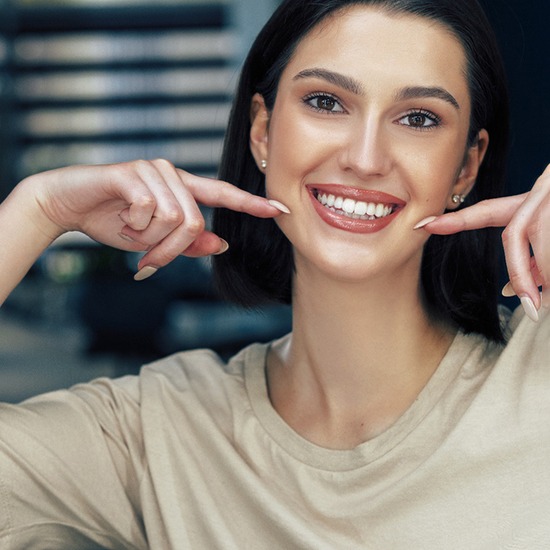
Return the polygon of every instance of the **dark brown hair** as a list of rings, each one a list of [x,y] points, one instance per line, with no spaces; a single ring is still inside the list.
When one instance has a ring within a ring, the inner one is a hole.
[[[257,37],[244,64],[229,123],[220,170],[220,177],[255,194],[265,196],[265,180],[255,163],[249,148],[251,97],[257,92],[263,95],[268,110],[272,109],[275,102],[279,80],[297,45],[309,32],[327,17],[352,5],[376,6],[391,14],[410,14],[436,21],[448,28],[463,46],[467,61],[467,74],[472,106],[468,146],[473,145],[480,129],[486,129],[490,137],[490,143],[475,186],[466,199],[465,206],[503,194],[508,128],[508,96],[503,66],[493,32],[479,3],[474,0],[286,0],[279,7]],[[421,277],[426,306],[432,315],[458,326],[466,332],[478,332],[494,340],[501,340],[502,336],[497,309],[499,233],[492,229],[457,233],[452,236],[431,236],[424,248]],[[294,268],[292,246],[272,219],[261,219],[221,208],[214,216],[214,231],[232,244],[228,252],[214,258],[214,270],[218,286],[226,297],[246,306],[255,306],[267,301],[290,303]]]

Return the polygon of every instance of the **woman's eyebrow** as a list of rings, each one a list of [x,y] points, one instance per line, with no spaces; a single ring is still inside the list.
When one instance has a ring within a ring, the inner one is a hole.
[[[365,95],[364,89],[360,82],[349,76],[336,72],[321,68],[312,68],[302,70],[294,76],[293,80],[297,80],[307,78],[315,78],[322,79],[330,83],[357,95],[361,96]],[[401,101],[409,99],[426,98],[435,98],[440,99],[449,103],[458,110],[460,109],[459,103],[452,94],[443,88],[435,86],[428,87],[420,86],[410,86],[402,89],[396,94],[395,101]]]
[[[412,87],[407,87],[400,90],[396,95],[396,101],[401,101],[409,99],[426,98],[435,98],[440,99],[449,103],[458,110],[461,109],[458,102],[453,95],[443,88],[439,87],[432,87],[414,86]]]
[[[317,78],[325,80],[356,95],[364,95],[364,90],[361,84],[356,80],[348,76],[322,68],[312,68],[303,70],[294,76],[293,80],[296,80],[306,78]]]

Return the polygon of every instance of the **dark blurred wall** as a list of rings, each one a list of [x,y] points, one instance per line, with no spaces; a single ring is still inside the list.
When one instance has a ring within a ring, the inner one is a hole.
[[[529,189],[536,178],[550,161],[550,34],[549,30],[550,18],[550,0],[482,0],[497,34],[508,73],[511,98],[511,149],[508,180],[510,191],[514,193]]]

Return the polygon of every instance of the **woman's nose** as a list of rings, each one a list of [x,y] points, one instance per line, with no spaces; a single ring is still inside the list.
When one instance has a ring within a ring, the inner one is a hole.
[[[378,122],[371,122],[359,121],[350,128],[347,139],[341,146],[340,159],[340,166],[342,170],[354,172],[356,176],[362,179],[378,176],[384,176],[389,172],[392,163],[389,137]]]

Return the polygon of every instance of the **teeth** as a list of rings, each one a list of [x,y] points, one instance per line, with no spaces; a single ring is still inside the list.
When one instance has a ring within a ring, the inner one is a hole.
[[[349,198],[346,198],[343,202],[342,206],[342,210],[348,214],[353,214],[355,207],[355,201]]]
[[[359,216],[365,215],[367,211],[367,203],[366,203],[362,201],[359,201],[355,203],[354,214],[358,215]]]
[[[356,201],[350,198],[346,198],[329,194],[319,193],[316,198],[319,202],[333,211],[338,211],[345,216],[357,219],[371,220],[384,217],[392,213],[393,209],[392,205],[380,203],[369,203],[362,201]]]

